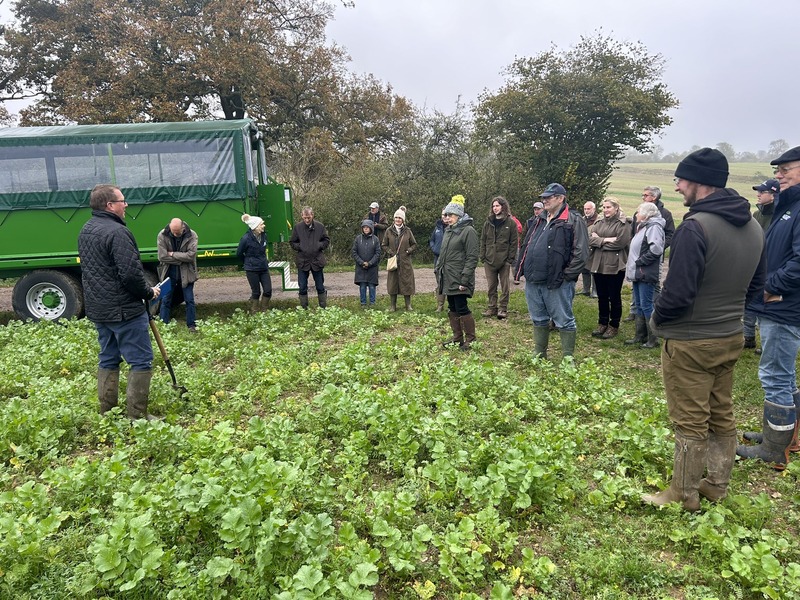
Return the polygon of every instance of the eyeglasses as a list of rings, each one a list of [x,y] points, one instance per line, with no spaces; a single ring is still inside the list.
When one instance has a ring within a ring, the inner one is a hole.
[[[789,167],[785,167],[781,166],[777,167],[773,170],[773,174],[780,174],[784,175],[788,173],[789,171],[797,168],[800,167],[800,164]]]
[[[674,177],[673,180],[674,184],[676,184],[677,185],[681,180],[682,182],[682,178],[676,177]]]

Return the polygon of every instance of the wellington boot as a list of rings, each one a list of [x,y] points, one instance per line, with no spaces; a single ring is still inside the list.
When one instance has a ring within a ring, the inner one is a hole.
[[[309,303],[308,296],[307,294],[301,294],[300,293],[299,298],[300,305],[302,309],[307,310],[308,308]]]
[[[707,471],[706,477],[699,482],[698,493],[714,503],[726,497],[736,453],[736,438],[735,431],[721,437],[711,431],[708,442]]]
[[[622,320],[626,322],[635,321],[637,314],[632,312],[628,314],[629,315]]]
[[[798,436],[800,425],[800,390],[796,390],[793,394],[793,399],[795,406],[795,427],[789,447],[789,452],[796,452],[800,451],[800,439],[799,441]],[[752,441],[760,444],[763,440],[763,434],[760,432],[744,432],[743,436],[745,440]]]
[[[564,358],[573,356],[576,342],[577,331],[573,330],[559,330],[562,355],[563,359]]]
[[[789,460],[789,447],[793,440],[796,422],[794,407],[781,406],[765,400],[762,421],[762,440],[758,445],[750,446],[741,445],[737,447],[736,454],[744,458],[757,458],[768,463],[776,470],[784,470]]]
[[[397,308],[397,295],[390,295],[390,306],[389,311],[392,312],[396,312]]]
[[[255,299],[251,299],[249,300],[248,311],[251,315],[252,314],[256,313],[258,309],[259,304],[259,300]]]
[[[100,415],[105,413],[118,405],[119,387],[119,382],[120,374],[119,370],[98,369],[97,379],[98,383],[98,392],[100,407]]]
[[[445,302],[445,297],[446,296],[437,294],[437,305],[436,312],[443,312],[443,310]]]
[[[450,311],[448,313],[449,321],[453,334],[453,338],[443,343],[443,347],[446,348],[456,346],[460,347],[463,343],[463,330],[461,318],[456,312]]]
[[[533,329],[534,345],[533,358],[539,357],[545,359],[547,358],[547,347],[548,349],[550,331],[549,326],[540,327],[534,326]]]
[[[263,296],[262,296],[259,302],[259,310],[263,312],[268,311],[270,307],[271,303],[271,297]]]
[[[129,419],[145,419],[149,421],[160,419],[148,413],[148,405],[150,384],[152,377],[152,370],[146,371],[130,371],[128,375],[126,399],[127,407],[127,415]]]
[[[411,297],[410,295],[406,295],[404,296],[405,306],[405,310],[407,311],[411,311],[413,310],[411,302]]]
[[[323,309],[327,308],[327,291],[319,293],[318,294],[318,302],[319,308]]]
[[[633,345],[642,344],[647,341],[647,325],[645,317],[642,315],[635,315],[635,336],[631,339],[625,340],[625,345]]]
[[[469,350],[472,342],[474,342],[476,338],[476,327],[474,317],[471,313],[461,317],[461,322],[464,335],[464,340],[461,346],[461,350]]]
[[[698,440],[686,438],[676,432],[675,439],[675,448],[672,480],[669,487],[663,491],[655,494],[646,494],[642,496],[643,502],[657,506],[663,506],[670,503],[680,502],[685,510],[695,512],[700,509],[700,505],[698,488],[705,469],[708,450],[708,440]]]
[[[647,337],[647,341],[641,345],[641,348],[647,349],[660,348],[658,338],[655,334],[650,327],[649,323],[645,320],[646,333]]]

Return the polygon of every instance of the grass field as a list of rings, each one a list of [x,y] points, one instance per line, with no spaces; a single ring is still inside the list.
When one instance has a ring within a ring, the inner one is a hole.
[[[671,211],[677,224],[681,221],[686,210],[680,195],[674,191],[673,178],[677,163],[623,163],[618,165],[611,179],[608,194],[619,198],[625,215],[632,215],[641,201],[641,192],[646,185],[655,185],[662,189],[662,200],[667,208]],[[756,195],[751,188],[772,176],[771,166],[765,163],[732,163],[729,168],[731,172],[727,187],[732,187],[754,204]]]

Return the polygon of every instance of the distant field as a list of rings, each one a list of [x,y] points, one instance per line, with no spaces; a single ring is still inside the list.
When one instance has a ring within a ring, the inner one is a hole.
[[[608,193],[620,199],[621,204],[626,215],[632,215],[641,200],[642,189],[648,185],[656,185],[662,189],[662,201],[673,214],[677,223],[686,211],[681,196],[674,191],[673,178],[677,163],[624,163],[618,165],[612,176]],[[730,167],[731,173],[727,186],[735,189],[752,203],[755,203],[755,194],[751,188],[772,176],[771,166],[765,163],[732,163]]]

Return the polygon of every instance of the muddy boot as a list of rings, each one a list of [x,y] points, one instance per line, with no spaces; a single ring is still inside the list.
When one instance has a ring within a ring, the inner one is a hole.
[[[483,317],[487,317],[488,318],[492,317],[497,316],[498,312],[498,310],[496,306],[490,306],[492,305],[488,306],[486,310],[485,310],[481,313]]]
[[[651,329],[648,321],[646,319],[645,323],[646,333],[647,338],[646,342],[641,345],[641,348],[646,349],[660,348],[659,343],[657,335]]]
[[[133,420],[138,419],[145,419],[149,421],[160,419],[152,415],[147,412],[148,406],[150,384],[152,377],[152,370],[145,371],[129,371],[127,381],[127,391],[126,395],[127,413],[128,418]]]
[[[501,306],[498,309],[497,314],[497,318],[500,320],[507,319],[508,315],[507,307]]]
[[[457,312],[450,311],[448,313],[449,321],[453,335],[452,339],[443,343],[443,347],[461,346],[463,343],[463,329],[461,319]]]
[[[469,314],[461,317],[461,323],[464,335],[464,340],[461,346],[461,350],[469,350],[472,342],[474,342],[476,338],[475,322],[473,314]]]
[[[755,349],[756,347],[756,341],[755,337],[745,337],[744,340],[744,344],[743,348],[746,349]]]
[[[635,334],[633,338],[623,341],[627,345],[636,345],[645,343],[647,340],[647,325],[645,317],[642,315],[635,315]]]
[[[390,295],[390,306],[389,311],[392,312],[396,312],[397,308],[397,296],[395,293],[394,295]]]
[[[324,309],[327,307],[327,291],[323,291],[325,292],[318,293],[318,302],[319,308]]]
[[[708,450],[708,440],[689,439],[675,433],[675,448],[672,480],[669,487],[665,490],[656,494],[646,494],[642,496],[643,502],[657,506],[663,506],[670,503],[680,502],[685,510],[695,512],[700,509],[700,505],[698,488],[705,469]]]
[[[271,297],[266,296],[262,296],[259,303],[259,310],[263,312],[268,311],[270,307],[271,301]]]
[[[248,311],[251,314],[257,313],[259,302],[259,300],[255,299],[251,299],[249,300]]]
[[[550,329],[548,325],[541,327],[533,326],[534,348],[533,354],[534,358],[539,357],[545,359],[547,358],[547,350],[549,342]]]
[[[698,489],[699,494],[712,502],[716,502],[725,498],[736,454],[736,437],[735,432],[720,436],[710,431],[708,442],[707,473],[705,478],[701,480]]]
[[[559,330],[562,354],[562,358],[573,357],[576,340],[577,332],[576,330]]]
[[[307,310],[308,308],[309,301],[308,300],[308,295],[306,294],[301,294],[300,293],[299,298],[300,305],[302,309]]]
[[[411,311],[412,310],[411,297],[410,295],[404,295],[405,306],[405,310],[407,311]]]
[[[97,379],[98,383],[98,394],[100,406],[100,415],[105,413],[118,405],[119,383],[119,378],[120,374],[119,370],[98,369]]]
[[[735,453],[744,458],[757,458],[768,463],[776,470],[784,470],[789,460],[789,448],[794,435],[796,421],[795,408],[775,404],[765,400],[764,407],[762,431],[763,435],[761,443],[754,446],[738,446]]]

